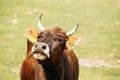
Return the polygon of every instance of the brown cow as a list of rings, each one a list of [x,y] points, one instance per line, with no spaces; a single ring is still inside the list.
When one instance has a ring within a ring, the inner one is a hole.
[[[74,45],[74,42],[73,44],[69,43],[70,38],[74,38],[70,36],[77,30],[78,26],[78,25],[69,32],[65,32],[61,29],[57,27],[49,29],[44,29],[40,21],[41,17],[40,15],[40,18],[38,20],[38,27],[40,28],[41,32],[37,32],[34,30],[28,30],[29,33],[25,33],[27,34],[28,41],[27,39],[27,54],[25,60],[23,62],[20,73],[21,75],[21,80],[78,80],[79,71],[79,67],[78,60],[74,53],[72,49],[68,49],[69,44]]]

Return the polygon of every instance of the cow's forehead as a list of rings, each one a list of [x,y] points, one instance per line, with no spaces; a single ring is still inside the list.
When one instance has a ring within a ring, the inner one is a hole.
[[[48,33],[58,35],[56,34],[61,35],[62,35],[66,36],[66,32],[61,29],[62,28],[56,27],[55,28],[51,28],[47,29],[44,31],[42,32],[44,33]]]

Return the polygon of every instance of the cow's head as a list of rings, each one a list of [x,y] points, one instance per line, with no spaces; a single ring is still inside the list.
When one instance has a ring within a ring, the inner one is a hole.
[[[63,30],[58,27],[47,29],[44,28],[41,23],[41,16],[43,15],[41,15],[38,20],[38,26],[41,31],[42,32],[37,32],[36,30],[32,29],[27,29],[26,31],[26,35],[29,40],[34,44],[31,51],[31,55],[32,53],[35,59],[36,58],[39,62],[43,63],[45,62],[49,63],[54,64],[58,63],[60,61],[61,57],[63,54],[64,49],[71,49],[76,42],[77,40],[78,42],[79,38],[80,37],[74,36],[71,35],[74,34],[78,27],[78,25],[75,26],[72,30],[68,32],[64,32]]]

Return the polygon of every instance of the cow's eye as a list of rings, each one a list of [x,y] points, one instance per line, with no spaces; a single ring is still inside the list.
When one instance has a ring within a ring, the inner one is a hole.
[[[39,33],[39,34],[37,38],[40,39],[38,38],[43,38],[43,32]]]
[[[56,41],[62,42],[63,40],[60,38],[54,38],[55,42]]]
[[[37,38],[40,39],[38,38],[42,38],[44,37],[40,35],[39,34]]]

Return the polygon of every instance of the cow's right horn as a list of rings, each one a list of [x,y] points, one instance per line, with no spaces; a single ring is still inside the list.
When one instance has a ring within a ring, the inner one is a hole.
[[[42,31],[46,30],[45,29],[42,25],[41,22],[41,18],[43,14],[42,12],[40,16],[38,19],[38,28]]]
[[[79,25],[78,23],[72,30],[66,33],[67,36],[70,36],[75,33],[78,28],[78,24]]]

